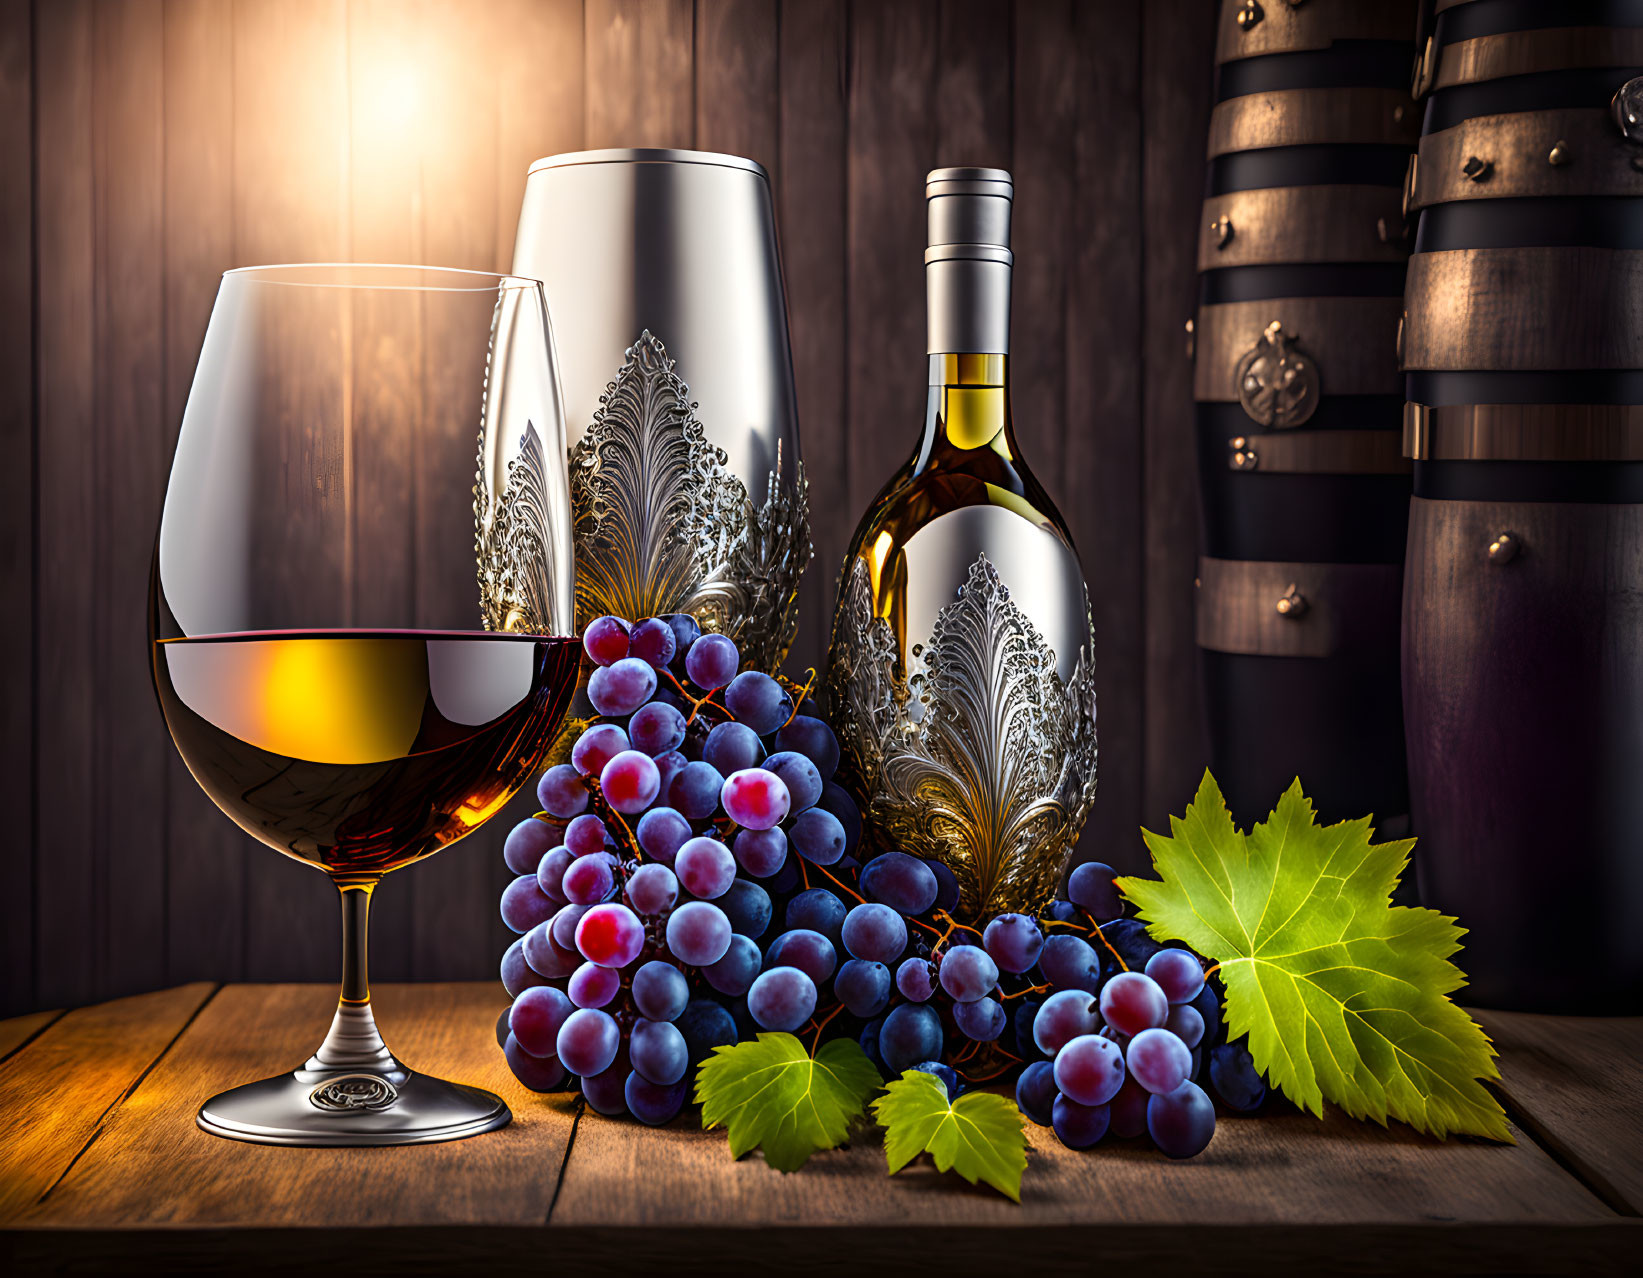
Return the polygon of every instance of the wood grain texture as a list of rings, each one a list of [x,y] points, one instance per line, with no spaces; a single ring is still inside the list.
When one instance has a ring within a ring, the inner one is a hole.
[[[1398,564],[1343,564],[1231,560],[1203,557],[1199,559],[1198,645],[1223,652],[1280,657],[1328,657],[1345,650],[1389,650],[1396,642],[1403,568]],[[1278,609],[1280,599],[1287,603],[1285,612]]]
[[[0,5],[0,454],[8,463],[0,470],[0,596],[7,608],[7,624],[0,631],[0,670],[5,671],[4,695],[0,697],[0,808],[10,814],[8,836],[0,850],[0,900],[11,903],[0,912],[0,1015],[32,1006],[34,978],[33,854],[34,828],[33,730],[35,494],[34,349],[34,287],[33,24],[29,0],[5,0]]]
[[[1561,1018],[1484,1010],[1475,1014],[1501,1054],[1502,1077],[1499,1086],[1526,1129],[1561,1158],[1616,1211],[1632,1216],[1643,1215],[1643,1112],[1635,1098],[1633,1071],[1643,1052],[1643,1018]]]
[[[167,0],[164,16],[164,184],[163,197],[164,311],[162,325],[162,426],[167,470],[222,272],[236,265],[233,208],[234,84],[233,75],[233,6],[210,0]],[[166,980],[237,979],[243,974],[244,950],[241,903],[244,899],[247,857],[263,855],[210,801],[168,741],[155,747],[166,761]]]
[[[493,1024],[506,996],[496,984],[380,986],[372,990],[378,1021],[393,1050],[409,1067],[497,1091],[516,1115],[510,1126],[481,1140],[385,1149],[295,1150],[225,1141],[198,1130],[192,1118],[200,1103],[218,1090],[298,1066],[323,1037],[335,1004],[330,987],[234,985],[220,992],[148,1077],[105,1117],[103,1135],[26,1218],[30,1225],[110,1227],[123,1224],[256,1227],[341,1226],[544,1223],[572,1131],[574,1102],[567,1096],[537,1097],[514,1082],[494,1041]]]
[[[7,1115],[8,1137],[0,1147],[0,1221],[13,1221],[29,1210],[91,1142],[100,1137],[111,1109],[135,1086],[215,989],[207,983],[197,983],[72,1011],[62,1017],[15,1054],[0,1062],[0,1113]]]
[[[490,6],[493,42],[486,55],[496,81],[497,156],[496,253],[493,269],[511,269],[519,214],[529,165],[536,159],[584,147],[583,5],[580,0],[500,0]]]
[[[847,74],[849,30],[844,0],[783,0],[779,21],[780,163],[774,192],[787,297],[796,394],[809,493],[814,556],[800,586],[800,631],[789,657],[790,671],[824,670],[840,568],[856,514],[849,502],[848,478],[851,442],[847,412],[846,349]]]
[[[1626,27],[1572,27],[1506,31],[1451,43],[1444,47],[1432,86],[1436,90],[1503,77],[1582,67],[1622,67],[1643,64],[1643,32]]]
[[[780,139],[778,28],[780,7],[777,0],[723,0],[696,8],[695,59],[695,108],[694,144],[697,149],[742,156],[760,162],[770,175],[773,185],[779,185]]]
[[[1616,131],[1608,109],[1580,107],[1479,116],[1421,137],[1411,211],[1450,201],[1532,197],[1633,196],[1643,193],[1643,173],[1631,165],[1632,145]],[[1472,157],[1486,158],[1491,167],[1483,181],[1471,180],[1464,168]],[[1552,148],[1560,144],[1572,160],[1555,166],[1547,161]]]
[[[1381,145],[1405,144],[1413,148],[1419,136],[1419,116],[1410,107],[1408,92],[1400,88],[1333,87],[1289,89],[1243,95],[1217,103],[1212,110],[1208,135],[1207,156],[1211,159],[1231,153],[1274,147],[1328,144]]]
[[[1296,51],[1326,49],[1337,40],[1406,40],[1414,30],[1417,0],[1383,0],[1380,4],[1313,7],[1304,5],[1272,4],[1260,5],[1261,19],[1241,27],[1236,19],[1245,0],[1221,0],[1214,62],[1219,64],[1248,57]]]
[[[1398,262],[1406,259],[1409,250],[1398,230],[1402,226],[1401,191],[1395,187],[1343,184],[1262,188],[1206,197],[1199,224],[1198,271],[1281,263],[1354,262]],[[1224,239],[1218,224],[1225,217],[1231,232]]]
[[[0,1059],[9,1056],[64,1014],[61,1010],[44,1010],[10,1018],[0,1023]]]
[[[1190,377],[1184,358],[1183,325],[1192,312],[1197,217],[1202,196],[1202,168],[1180,147],[1181,136],[1201,136],[1209,119],[1211,77],[1205,74],[1213,37],[1213,6],[1200,0],[1163,0],[1146,6],[1142,20],[1142,253],[1141,308],[1143,339],[1143,600],[1144,770],[1142,819],[1151,829],[1163,828],[1169,812],[1179,812],[1201,773],[1205,750],[1196,646],[1192,641],[1193,570],[1198,540],[1198,510],[1191,476],[1196,464]]]
[[[689,148],[694,146],[693,64],[694,8],[691,0],[586,0],[584,7],[584,53],[586,145],[589,149],[646,147]]]
[[[1422,902],[1459,916],[1468,930],[1463,960],[1472,999],[1497,1006],[1554,1007],[1606,1013],[1643,1011],[1643,947],[1636,921],[1643,912],[1643,876],[1637,874],[1637,829],[1643,826],[1643,796],[1633,779],[1643,773],[1643,617],[1638,606],[1638,582],[1643,579],[1643,505],[1539,502],[1439,501],[1416,497],[1411,505],[1403,614],[1402,671],[1412,816],[1421,839],[1418,863]],[[1580,936],[1580,952],[1545,956],[1522,943],[1532,928]],[[1580,885],[1575,893],[1547,892],[1540,871],[1551,840],[1560,881]],[[1503,532],[1511,532],[1520,550],[1509,562],[1491,560],[1487,547]]]
[[[1238,362],[1257,345],[1269,324],[1279,322],[1301,352],[1315,361],[1324,395],[1397,394],[1398,383],[1396,336],[1404,299],[1397,297],[1299,297],[1213,304],[1200,307],[1196,320],[1196,355],[1191,383],[1192,394],[1202,402],[1238,402],[1237,371]]]

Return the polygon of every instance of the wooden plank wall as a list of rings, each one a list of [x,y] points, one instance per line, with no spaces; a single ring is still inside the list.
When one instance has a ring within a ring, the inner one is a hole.
[[[1184,344],[1210,87],[1212,0],[275,0],[0,0],[0,680],[0,799],[10,819],[0,850],[0,1014],[81,1003],[188,980],[332,980],[338,949],[329,886],[318,874],[252,846],[205,800],[171,750],[147,685],[145,607],[152,538],[173,442],[220,271],[235,265],[294,260],[395,260],[505,268],[528,161],[583,146],[681,146],[749,154],[770,170],[780,229],[818,558],[805,583],[797,670],[822,659],[837,565],[856,516],[909,447],[922,419],[922,173],[939,164],[1002,165],[1017,177],[1014,407],[1023,449],[1073,526],[1089,580],[1100,647],[1101,789],[1081,852],[1138,869],[1137,828],[1183,806],[1203,762],[1190,602],[1197,527]],[[495,906],[502,818],[463,846],[388,882],[378,900],[374,974],[385,979],[481,977],[504,946]],[[399,590],[392,573],[362,589]]]

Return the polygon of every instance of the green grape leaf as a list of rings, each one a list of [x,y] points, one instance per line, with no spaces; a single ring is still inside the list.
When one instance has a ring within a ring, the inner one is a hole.
[[[1272,814],[1247,835],[1237,829],[1214,779],[1208,772],[1184,818],[1171,818],[1171,838],[1142,831],[1160,879],[1120,878],[1119,887],[1138,907],[1154,939],[1183,941],[1218,964],[1225,983],[1228,1036],[1246,1035],[1255,1066],[1297,1104],[1321,1116],[1324,1099],[1360,1119],[1397,1119],[1442,1138],[1456,1132],[1512,1141],[1501,1106],[1479,1080],[1499,1078],[1491,1043],[1480,1027],[1447,996],[1466,980],[1452,960],[1464,931],[1453,919],[1430,909],[1391,906],[1391,896],[1415,840],[1372,844],[1369,818],[1320,827],[1297,779]]]
[[[885,1147],[889,1173],[893,1175],[922,1152],[930,1152],[939,1171],[955,1171],[972,1184],[983,1181],[1019,1203],[1021,1179],[1026,1166],[1026,1138],[1021,1115],[1012,1100],[989,1092],[969,1092],[950,1104],[943,1082],[932,1074],[911,1069],[889,1084],[884,1095],[873,1103],[874,1114],[885,1131]]]
[[[761,1033],[756,1040],[720,1047],[698,1067],[695,1098],[702,1107],[703,1129],[726,1126],[733,1158],[739,1158],[755,1147],[762,1147],[766,1163],[786,1173],[800,1168],[813,1153],[843,1144],[851,1121],[864,1115],[867,1099],[883,1084],[878,1072],[855,1040],[844,1038],[829,1041],[812,1057],[797,1038],[788,1033]]]

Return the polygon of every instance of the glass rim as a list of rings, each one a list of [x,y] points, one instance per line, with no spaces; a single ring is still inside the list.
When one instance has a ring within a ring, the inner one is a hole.
[[[249,282],[287,287],[438,293],[489,293],[511,289],[543,289],[542,280],[510,273],[423,264],[380,262],[300,262],[242,266],[224,271],[222,279],[237,277]],[[403,272],[433,276],[464,277],[476,281],[471,285],[456,284],[379,283],[368,280],[327,279],[309,280],[288,277],[305,271],[320,272]]]

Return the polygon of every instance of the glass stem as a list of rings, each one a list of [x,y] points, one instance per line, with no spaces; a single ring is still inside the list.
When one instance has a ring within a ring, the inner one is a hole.
[[[341,989],[338,1008],[325,1041],[305,1067],[310,1070],[356,1070],[387,1075],[403,1075],[403,1069],[388,1050],[377,1029],[371,1009],[367,965],[369,910],[376,879],[363,882],[338,883],[342,912],[343,954]]]

